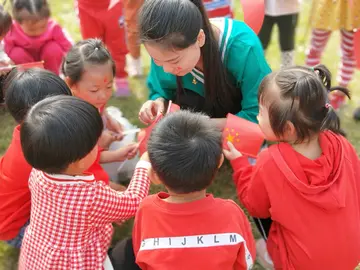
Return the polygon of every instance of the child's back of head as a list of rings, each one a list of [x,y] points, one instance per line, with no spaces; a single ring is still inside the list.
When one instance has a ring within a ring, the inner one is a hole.
[[[87,102],[75,97],[65,96],[56,96],[47,98],[33,106],[26,117],[21,127],[21,140],[22,148],[25,158],[32,167],[50,174],[63,173],[69,168],[69,165],[76,163],[76,174],[81,174],[89,168],[95,161],[97,154],[97,142],[103,130],[103,124],[102,119],[97,109]]]
[[[198,113],[192,113],[188,111],[178,111],[167,116],[157,124],[150,137],[148,144],[148,151],[150,160],[154,171],[165,186],[174,193],[183,194],[204,190],[210,185],[219,168],[222,158],[221,133],[210,121],[208,117]]]
[[[7,78],[4,86],[5,98],[5,102],[8,109],[13,118],[19,123],[23,121],[29,109],[38,102],[49,96],[60,95],[71,95],[71,91],[64,81],[60,77],[49,71],[37,68],[34,68],[23,71],[19,71],[15,69],[11,71]]]
[[[259,90],[259,103],[260,107],[259,124],[265,135],[266,139],[276,141],[289,141],[289,130],[294,130],[295,136],[290,139],[296,143],[306,142],[313,136],[324,130],[330,130],[338,134],[343,134],[340,128],[340,121],[335,111],[331,106],[328,96],[331,91],[341,91],[349,97],[349,93],[346,88],[338,87],[331,87],[331,73],[325,66],[320,65],[313,68],[298,66],[284,69],[270,74],[266,76],[260,85]]]

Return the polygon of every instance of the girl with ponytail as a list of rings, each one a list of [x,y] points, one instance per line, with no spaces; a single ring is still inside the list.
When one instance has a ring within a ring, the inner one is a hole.
[[[142,107],[139,114],[140,119],[146,123],[150,123],[159,113],[163,112],[167,101],[172,100],[183,108],[205,113],[212,117],[221,119],[217,123],[224,124],[224,118],[228,113],[232,113],[251,121],[256,122],[258,111],[257,93],[260,82],[270,71],[263,54],[262,47],[255,33],[245,23],[225,18],[221,18],[209,20],[204,6],[201,0],[147,0],[143,6],[139,16],[139,23],[140,37],[152,59],[150,72],[148,80],[149,94],[149,99]]]
[[[224,151],[225,156],[230,159],[234,170],[234,179],[240,201],[252,216],[264,219],[270,219],[270,226],[261,227],[263,236],[267,241],[267,249],[276,269],[354,269],[360,261],[360,233],[359,229],[360,219],[360,161],[354,148],[341,134],[339,119],[328,99],[328,93],[337,90],[349,97],[348,89],[339,87],[331,87],[331,74],[325,66],[320,65],[313,68],[301,67],[294,67],[271,73],[262,82],[259,89],[259,100],[260,112],[258,118],[260,126],[267,140],[279,142],[260,153],[255,166],[248,165],[248,160],[229,143],[230,151]],[[265,254],[258,253],[259,257],[267,258]],[[267,259],[268,264],[273,263]]]

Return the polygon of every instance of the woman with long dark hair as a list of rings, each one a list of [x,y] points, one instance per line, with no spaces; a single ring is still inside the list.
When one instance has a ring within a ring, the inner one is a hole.
[[[225,18],[220,18],[209,20],[203,4],[201,0],[150,0],[145,2],[140,13],[139,20],[140,37],[152,59],[150,72],[148,80],[149,94],[149,100],[143,104],[138,117],[145,123],[150,123],[159,113],[163,112],[167,101],[172,100],[183,108],[203,112],[214,118],[218,118],[221,127],[225,123],[224,119],[228,112],[256,123],[256,117],[258,113],[258,103],[257,99],[258,87],[264,76],[269,73],[270,69],[264,57],[262,47],[256,35],[245,23]]]

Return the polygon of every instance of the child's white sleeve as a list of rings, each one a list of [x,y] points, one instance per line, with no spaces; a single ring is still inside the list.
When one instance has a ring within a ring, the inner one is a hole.
[[[148,171],[150,167],[150,163],[142,160],[140,160],[137,165],[130,183],[126,191],[122,192],[115,191],[105,184],[99,184],[96,194],[91,212],[91,218],[94,224],[106,224],[117,221],[129,219],[134,216],[141,202],[148,194],[150,186],[150,180],[148,175]]]

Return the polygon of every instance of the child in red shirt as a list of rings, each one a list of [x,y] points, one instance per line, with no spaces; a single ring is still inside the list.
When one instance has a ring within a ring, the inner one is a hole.
[[[62,66],[62,73],[64,74],[66,83],[69,85],[74,96],[78,97],[88,102],[98,108],[104,118],[105,129],[99,142],[99,151],[97,161],[90,169],[93,170],[102,170],[100,163],[107,163],[123,161],[134,157],[137,153],[138,145],[133,143],[113,151],[106,150],[113,141],[122,139],[122,128],[119,122],[112,118],[105,109],[106,104],[112,96],[113,84],[116,74],[116,69],[114,60],[102,41],[98,39],[88,39],[76,43],[65,56]],[[107,180],[109,182],[109,176],[105,173]],[[115,185],[111,181],[110,185]]]
[[[12,116],[18,124],[14,129],[11,142],[7,150],[0,160],[0,240],[4,240],[15,247],[20,248],[25,227],[27,226],[30,216],[30,192],[28,186],[28,179],[31,171],[31,167],[25,160],[21,149],[20,140],[20,125],[24,119],[27,112],[34,104],[48,96],[55,95],[71,95],[71,92],[63,80],[54,74],[48,71],[40,69],[30,69],[19,73],[15,68],[8,76],[5,88],[5,99],[7,108]]]
[[[221,142],[221,132],[211,124],[207,116],[186,111],[178,111],[168,115],[157,124],[150,137],[148,144],[148,153],[152,168],[149,174],[153,182],[164,184],[168,192],[163,192],[147,197],[142,203],[136,215],[133,233],[133,245],[137,263],[141,269],[155,269],[159,270],[168,269],[250,269],[255,259],[255,250],[254,241],[249,222],[240,207],[230,200],[215,198],[210,194],[206,194],[206,189],[211,183],[223,161]]]
[[[100,38],[106,45],[109,49],[115,61],[116,67],[116,72],[115,81],[116,89],[115,96],[128,96],[130,93],[129,86],[125,69],[126,59],[126,55],[128,52],[125,37],[125,20],[123,12],[123,2],[118,0],[114,6],[110,6],[110,0],[78,0],[78,7],[80,23],[80,28],[83,39],[96,38]]]
[[[94,175],[85,172],[94,162],[98,152],[97,148],[98,140],[103,130],[103,123],[98,110],[86,101],[75,97],[65,96],[58,96],[44,99],[32,107],[21,126],[20,136],[22,149],[26,159],[33,167],[29,180],[32,206],[30,223],[25,233],[20,255],[19,270],[28,269],[40,269],[44,270],[57,269],[89,270],[98,269],[112,269],[111,264],[107,257],[107,250],[111,240],[113,229],[111,222],[125,220],[135,215],[137,209],[142,199],[148,194],[150,183],[148,175],[149,162],[145,160],[140,160],[128,188],[125,192],[117,192],[101,181],[96,181]]]
[[[260,110],[258,118],[260,126],[267,140],[279,142],[260,153],[255,167],[249,165],[247,158],[243,156],[229,143],[230,151],[224,151],[227,158],[231,160],[234,171],[234,179],[240,201],[247,209],[250,215],[261,218],[271,218],[272,222],[267,237],[267,248],[276,269],[301,269],[353,270],[360,261],[360,162],[355,150],[349,142],[341,135],[339,119],[328,100],[328,91],[340,90],[346,95],[350,95],[345,88],[331,88],[331,74],[327,68],[321,65],[312,69],[304,67],[293,67],[274,72],[264,78],[259,89],[259,100]]]
[[[61,26],[50,18],[51,15],[49,6],[46,0],[17,0],[12,2],[12,13],[15,20],[11,29],[5,37],[5,51],[15,64],[34,62],[43,60],[45,68],[59,75],[59,70],[63,56],[71,47],[72,43],[68,34],[63,30]]]

